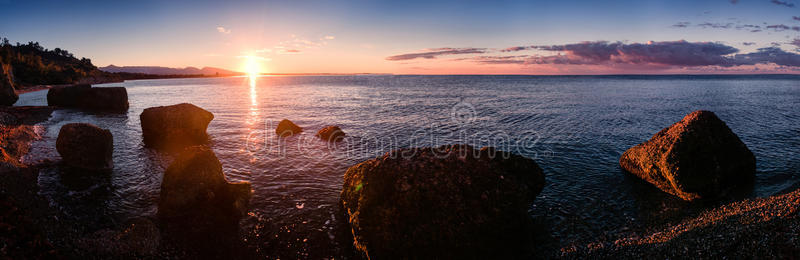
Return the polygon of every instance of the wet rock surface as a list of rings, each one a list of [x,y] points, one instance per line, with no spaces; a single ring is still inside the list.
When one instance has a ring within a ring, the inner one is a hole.
[[[127,112],[129,105],[127,91],[124,87],[93,87],[87,84],[77,84],[79,85],[62,86],[54,87],[49,89],[47,95],[48,106],[54,106],[70,108],[77,108],[98,111],[103,111],[119,113],[123,113]]]
[[[282,137],[289,136],[302,132],[302,128],[298,126],[291,121],[287,119],[283,119],[278,125],[276,128],[276,133],[277,135]]]
[[[145,146],[163,150],[174,151],[179,151],[186,147],[194,145],[204,144],[208,142],[208,136],[206,130],[209,123],[214,118],[213,114],[203,109],[192,104],[184,103],[175,105],[146,108],[140,115],[143,138]]]
[[[70,123],[61,127],[56,143],[57,152],[61,155],[63,162],[68,166],[93,171],[110,171],[113,167],[113,162],[112,158],[113,150],[113,138],[111,132],[106,129],[102,129],[94,125],[86,123]]]
[[[544,176],[540,167],[531,159],[489,148],[475,149],[469,146],[454,145],[435,148],[419,148],[395,150],[381,157],[360,163],[352,167],[345,173],[341,201],[350,223],[356,249],[373,259],[394,258],[443,258],[517,257],[529,254],[531,237],[529,209],[536,196],[544,187]]]
[[[323,140],[326,141],[331,142],[335,142],[343,140],[345,136],[345,133],[337,126],[327,126],[318,131],[317,136]]]
[[[210,148],[203,146],[194,146],[184,149],[166,170],[161,186],[160,200],[158,206],[158,216],[168,224],[173,224],[179,226],[188,226],[193,229],[218,228],[225,226],[235,226],[239,219],[247,213],[251,192],[250,183],[230,183],[226,180],[222,170],[222,166],[215,154]]]
[[[689,201],[697,199],[716,198],[728,195],[738,189],[742,189],[752,184],[755,174],[756,159],[753,154],[739,138],[712,112],[700,110],[691,113],[675,124],[658,132],[648,141],[627,150],[621,157],[619,163],[623,169],[654,185],[664,191]]]
[[[12,76],[11,71],[11,66],[4,64],[0,64],[0,106],[9,106],[13,105],[17,101],[19,97],[16,93]]]

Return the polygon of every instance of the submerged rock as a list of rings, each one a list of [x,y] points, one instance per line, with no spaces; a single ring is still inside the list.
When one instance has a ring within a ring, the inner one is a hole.
[[[229,224],[237,222],[239,218],[245,215],[251,194],[251,187],[249,182],[235,183],[230,183],[226,180],[222,170],[222,166],[212,150],[205,146],[193,146],[185,149],[165,171],[161,187],[160,200],[158,206],[158,217],[173,223],[179,223],[205,226],[206,225]]]
[[[105,111],[123,113],[127,112],[129,107],[127,91],[124,87],[92,87],[87,84],[78,84],[69,86],[55,87],[48,90],[47,97],[48,105],[62,107],[77,108],[100,111]]]
[[[327,126],[322,129],[318,131],[317,136],[326,141],[331,142],[340,141],[344,139],[345,133],[337,126]]]
[[[752,183],[755,172],[756,160],[753,154],[739,138],[712,112],[700,110],[691,113],[675,124],[658,132],[648,141],[627,150],[620,158],[620,164],[623,169],[651,183],[660,189],[688,201],[698,199],[724,196],[734,189]]]
[[[18,100],[18,96],[15,91],[10,66],[5,64],[0,64],[0,105],[5,106],[10,106],[14,104]]]
[[[102,129],[94,125],[86,123],[70,123],[61,127],[56,143],[57,152],[61,155],[63,161],[66,165],[78,168],[90,170],[109,170],[113,168],[112,153],[113,155],[113,138],[110,131],[106,129]]]
[[[276,128],[276,133],[277,135],[282,137],[286,136],[290,136],[302,132],[302,128],[298,126],[289,120],[287,119],[283,119],[278,125]]]
[[[350,223],[356,248],[371,258],[472,258],[514,256],[518,257],[529,250],[532,233],[529,229],[531,220],[528,211],[534,199],[543,190],[544,176],[540,167],[531,159],[489,148],[477,150],[469,146],[454,145],[435,148],[419,148],[395,150],[381,157],[360,163],[348,169],[345,173],[341,201]]]
[[[146,108],[140,115],[143,138],[145,146],[164,150],[177,151],[185,147],[195,145],[208,143],[208,136],[206,132],[207,126],[214,117],[213,114],[203,109],[192,104],[184,103],[175,105]]]

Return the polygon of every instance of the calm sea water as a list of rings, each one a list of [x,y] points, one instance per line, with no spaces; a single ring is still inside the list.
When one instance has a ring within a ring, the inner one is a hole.
[[[40,192],[77,221],[113,225],[131,217],[155,215],[162,172],[170,158],[142,147],[139,115],[144,108],[190,102],[216,115],[208,128],[212,148],[220,159],[229,181],[252,181],[254,190],[250,215],[242,221],[242,235],[252,249],[267,255],[291,257],[337,257],[350,254],[345,223],[337,205],[344,172],[349,166],[399,147],[468,143],[476,146],[491,145],[535,159],[545,171],[547,184],[531,209],[532,215],[555,248],[640,233],[694,214],[710,205],[687,204],[621,172],[617,159],[628,148],[643,141],[698,108],[715,112],[757,156],[757,179],[748,197],[773,195],[799,182],[800,172],[800,77],[780,76],[617,76],[593,77],[476,76],[325,76],[187,79],[147,80],[101,85],[127,87],[131,110],[122,115],[59,110],[43,125],[43,139],[35,144],[28,161],[59,157],[54,147],[60,125],[75,122],[89,122],[112,131],[115,142],[113,175],[98,184],[82,185],[61,179],[56,169],[43,169],[39,176]],[[339,125],[347,134],[346,140],[332,147],[314,137],[315,131],[327,125]],[[286,117],[308,130],[299,135],[280,140],[274,136],[274,125]],[[46,91],[23,94],[17,105],[46,105]]]

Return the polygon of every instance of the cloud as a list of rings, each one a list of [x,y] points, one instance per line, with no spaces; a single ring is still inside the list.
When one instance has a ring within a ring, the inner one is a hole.
[[[746,46],[750,46],[755,45],[755,42],[742,42],[742,44]]]
[[[692,23],[688,22],[679,22],[671,26],[672,27],[681,28],[685,28],[687,27]]]
[[[736,54],[733,59],[737,65],[744,65],[767,64],[772,63],[783,66],[800,67],[800,54],[787,52],[775,47],[768,47],[764,48],[760,48],[757,52],[745,54]]]
[[[467,58],[455,59],[458,60],[465,60],[472,61],[485,64],[525,64],[527,59],[531,55],[515,55],[513,56],[480,56]]]
[[[779,5],[792,8],[795,6],[793,3],[781,1],[779,0],[771,0],[771,3],[778,5]]]
[[[513,52],[527,50],[536,48],[536,46],[513,46],[515,47],[510,47],[500,50],[502,52]]]
[[[732,23],[724,23],[726,24],[718,23],[714,23],[706,22],[704,23],[696,25],[699,27],[706,28],[717,28],[728,29],[733,27],[735,25]]]
[[[789,44],[793,45],[799,48],[800,48],[800,38],[796,38],[789,43]]]
[[[777,32],[779,32],[787,30],[791,30],[800,32],[800,26],[789,26],[782,24],[775,24],[777,25],[772,25],[766,26],[767,29],[771,29]]]
[[[730,0],[730,3],[732,4],[736,4],[740,1],[738,0]]]
[[[447,55],[468,54],[473,54],[484,53],[488,50],[485,48],[438,48],[434,49],[426,49],[421,52],[402,54],[390,56],[384,59],[393,61],[410,60],[419,58],[428,59],[434,59],[439,56]]]
[[[759,48],[756,52],[744,54],[735,54],[740,50],[720,43],[707,42],[667,41],[665,42],[656,42],[625,44],[618,42],[611,43],[607,42],[586,42],[575,44],[548,46],[542,46],[538,49],[554,51],[561,51],[565,53],[551,56],[538,56],[528,60],[527,63],[542,64],[626,64],[649,65],[662,65],[684,67],[717,66],[724,67],[763,64],[774,64],[793,67],[800,66],[800,54],[786,52],[776,47]]]
[[[800,17],[798,16],[793,16],[793,20],[800,21]]]
[[[336,37],[332,36],[328,35],[330,36],[324,36],[323,39],[326,40],[334,40],[335,38]]]
[[[231,30],[221,26],[219,26],[216,28],[219,33],[228,34],[232,33],[231,32]]]

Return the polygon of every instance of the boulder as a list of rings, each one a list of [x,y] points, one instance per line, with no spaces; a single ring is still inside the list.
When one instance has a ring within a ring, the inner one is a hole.
[[[123,113],[127,112],[129,107],[127,91],[124,87],[92,87],[87,84],[80,84],[76,85],[49,88],[47,95],[48,105],[61,107],[76,108],[99,111],[103,111]]]
[[[236,223],[243,216],[247,213],[247,208],[251,194],[251,187],[249,182],[235,183],[230,183],[226,180],[222,170],[222,166],[212,150],[205,146],[191,146],[182,151],[169,166],[165,171],[161,187],[160,200],[158,206],[158,216],[168,222],[188,224],[202,226]]]
[[[327,126],[322,129],[318,131],[317,136],[326,141],[331,142],[340,141],[344,139],[345,133],[337,126]]]
[[[658,132],[648,141],[635,146],[624,152],[619,161],[621,168],[654,185],[660,189],[688,201],[705,198],[712,198],[724,196],[738,187],[745,187],[753,182],[755,174],[756,160],[753,154],[739,138],[733,133],[729,127],[712,112],[700,110],[691,113],[675,124]]]
[[[123,113],[127,112],[129,105],[127,91],[125,87],[93,87],[86,97],[82,101],[82,108],[91,110],[102,111],[107,111]]]
[[[544,176],[540,167],[531,159],[489,148],[475,149],[465,145],[452,145],[436,148],[414,148],[394,150],[381,157],[363,162],[351,167],[346,171],[341,196],[341,204],[349,220],[356,249],[373,259],[394,258],[409,259],[518,257],[531,248],[530,243],[532,235],[528,210],[544,184]]]
[[[78,107],[80,103],[84,96],[88,95],[92,86],[88,84],[76,84],[78,85],[63,86],[53,87],[49,89],[48,88],[47,97],[48,106],[69,107]]]
[[[278,125],[276,128],[276,133],[277,135],[282,137],[289,136],[302,132],[302,128],[298,126],[291,121],[287,119],[283,119]]]
[[[15,91],[10,66],[5,64],[0,64],[0,105],[5,106],[10,106],[14,104],[18,100],[18,96]]]
[[[189,146],[208,143],[208,137],[206,130],[209,123],[214,118],[213,114],[203,109],[192,104],[184,103],[175,105],[146,108],[140,115],[143,138],[145,146],[163,150],[174,151],[179,151],[183,148]]]
[[[61,156],[64,163],[69,166],[82,169],[103,171],[113,169],[113,164],[112,158],[113,150],[113,138],[111,132],[106,129],[102,129],[94,125],[86,123],[70,123],[61,127],[56,143],[56,147],[58,152]]]

